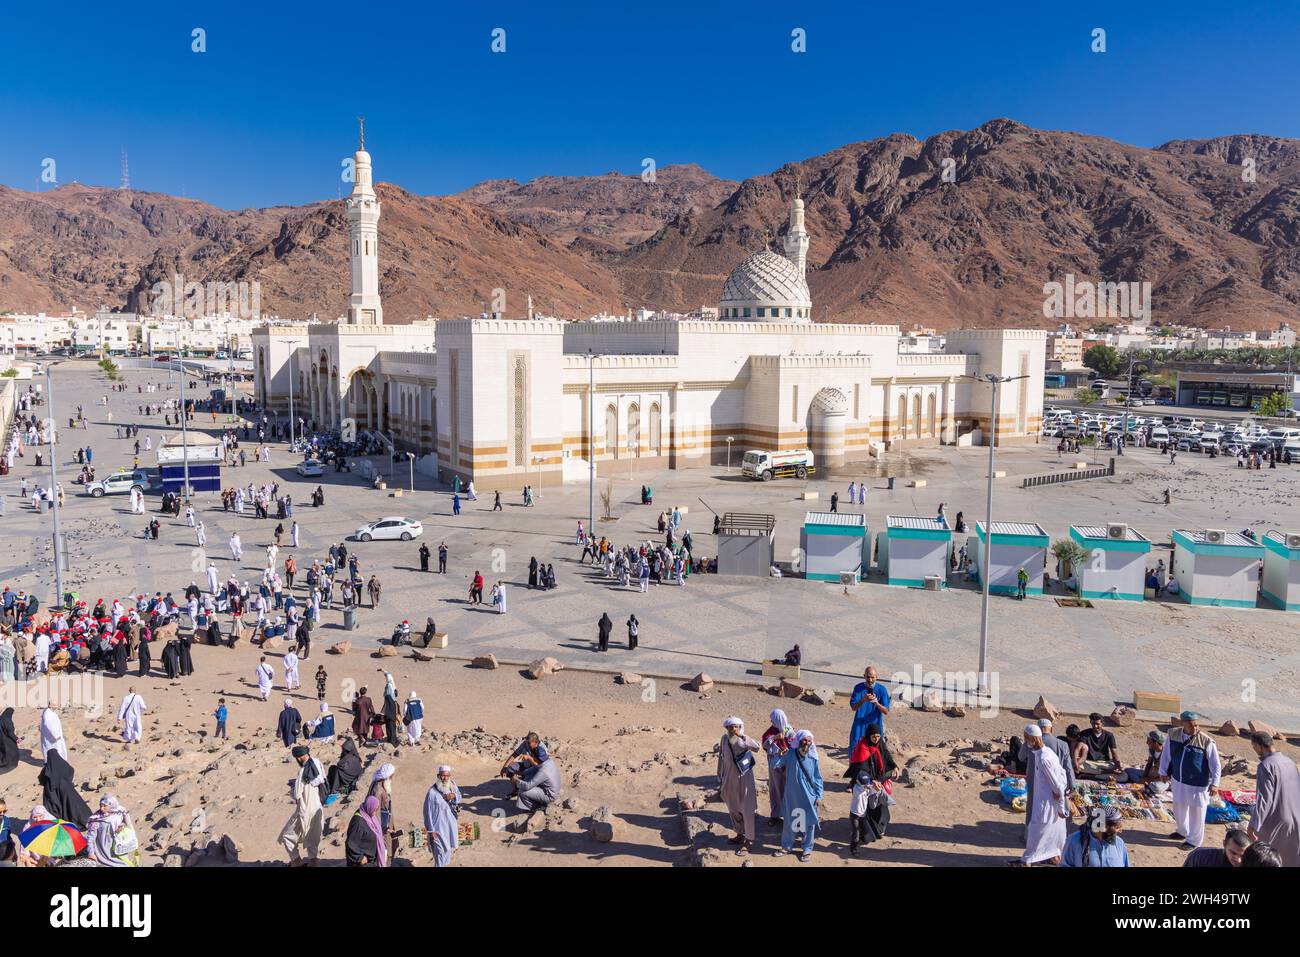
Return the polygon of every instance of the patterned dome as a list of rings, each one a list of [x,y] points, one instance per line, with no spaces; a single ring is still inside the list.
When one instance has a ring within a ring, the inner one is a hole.
[[[755,307],[791,308],[793,316],[800,316],[792,310],[802,310],[802,318],[806,321],[811,304],[809,289],[797,266],[790,260],[766,249],[750,256],[733,270],[724,286],[720,303],[725,317],[732,318],[725,309],[751,307],[750,319],[785,319],[782,315],[759,316]]]
[[[814,397],[811,404],[811,410],[815,413],[838,415],[847,413],[849,406],[849,400],[844,392],[834,387],[824,387]]]

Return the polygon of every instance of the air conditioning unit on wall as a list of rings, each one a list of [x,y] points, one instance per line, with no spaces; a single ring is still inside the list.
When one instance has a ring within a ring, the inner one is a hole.
[[[1107,525],[1107,538],[1111,540],[1123,540],[1127,539],[1129,526],[1123,523],[1111,523]]]
[[[1287,549],[1300,549],[1300,533],[1289,533],[1285,535],[1285,541]]]
[[[1204,532],[1204,540],[1206,544],[1216,545],[1220,545],[1224,544],[1226,536],[1226,531],[1219,529],[1206,529]]]

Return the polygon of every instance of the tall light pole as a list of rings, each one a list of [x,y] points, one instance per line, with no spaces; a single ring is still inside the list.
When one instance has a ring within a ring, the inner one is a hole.
[[[999,385],[1031,377],[1027,376],[1010,377],[987,373],[982,376],[966,375],[961,377],[989,383],[992,393],[990,432],[988,438],[989,452],[985,520],[985,543],[983,551],[983,567],[981,571],[982,597],[977,690],[981,693],[987,692],[989,686],[987,666],[991,555],[993,530],[992,510],[993,506],[993,487],[997,436],[998,398]]]
[[[406,454],[408,461],[410,473],[410,490],[413,495],[415,491],[414,478],[414,465],[415,457],[414,453],[408,451]]]
[[[589,469],[589,515],[587,529],[589,536],[594,530],[594,504],[595,494],[594,490],[595,470],[594,421],[594,350],[588,349],[589,371],[588,412],[588,447]]]
[[[296,347],[290,349],[289,360],[289,374],[290,380],[288,394],[289,426],[290,431],[289,440],[289,444],[291,451],[294,445],[295,437],[294,398],[294,392],[296,388],[296,378],[294,372],[294,355],[296,351]]]
[[[186,386],[186,371],[183,361],[179,360],[172,361],[181,361],[180,375],[181,392],[180,413],[182,432],[183,487],[182,491],[184,500],[188,506],[190,500],[190,480],[188,468],[188,451],[187,420],[185,392]],[[172,366],[169,362],[169,371]]]
[[[727,451],[727,468],[729,472],[731,468],[731,456],[732,444],[734,441],[734,436],[726,436]]]
[[[55,572],[56,595],[52,607],[63,600],[63,552],[60,525],[56,460],[57,420],[54,410],[54,397],[51,372],[48,364],[45,372],[47,398],[50,426],[50,498],[53,516],[53,553]]]

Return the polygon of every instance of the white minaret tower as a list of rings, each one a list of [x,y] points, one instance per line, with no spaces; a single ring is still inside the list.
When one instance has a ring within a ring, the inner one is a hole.
[[[788,231],[784,244],[787,258],[797,266],[800,276],[806,279],[806,259],[809,246],[808,234],[805,230],[804,219],[804,203],[797,194],[791,208]]]
[[[350,196],[345,200],[349,227],[351,270],[351,290],[347,320],[348,324],[383,324],[383,317],[378,275],[378,223],[382,207],[373,189],[371,159],[364,146],[364,117],[360,121],[360,145],[354,156],[354,184]]]

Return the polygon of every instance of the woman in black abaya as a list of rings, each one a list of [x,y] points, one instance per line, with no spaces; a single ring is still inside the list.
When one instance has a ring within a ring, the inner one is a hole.
[[[76,789],[73,769],[56,750],[47,755],[45,765],[37,779],[43,788],[42,804],[49,813],[60,819],[71,822],[84,831],[87,827],[91,811]]]

